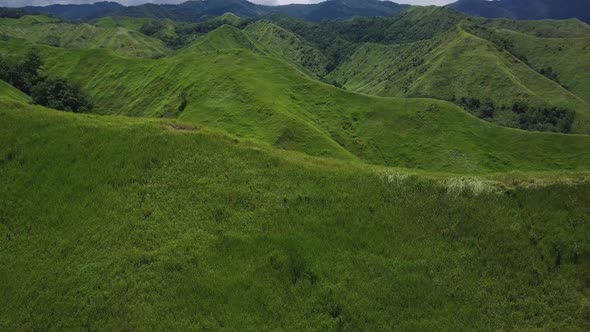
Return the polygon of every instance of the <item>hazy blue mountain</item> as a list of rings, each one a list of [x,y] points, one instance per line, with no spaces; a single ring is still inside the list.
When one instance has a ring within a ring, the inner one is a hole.
[[[177,5],[165,4],[148,4],[126,7],[114,2],[102,2],[86,5],[54,5],[43,7],[24,7],[28,12],[50,14],[64,19],[79,20],[85,20],[112,15],[138,17],[167,18],[180,21],[197,22],[209,19],[230,12],[242,17],[256,17],[273,13],[282,13],[297,18],[313,21],[322,21],[336,19],[345,19],[355,17],[390,16],[400,12],[410,6],[397,4],[389,1],[371,0],[329,0],[318,4],[298,5],[268,6],[255,4],[245,0],[201,0],[197,1],[188,1]]]
[[[448,6],[470,15],[479,16],[489,18],[498,18],[502,17],[516,19],[560,19],[577,18],[590,24],[590,1],[586,0],[497,0],[493,1],[483,0],[460,0]]]
[[[117,10],[125,7],[117,2],[98,2],[93,4],[69,5],[64,5],[60,4],[45,6],[33,6],[23,7],[23,10],[32,13],[49,14],[63,19],[76,20],[89,20],[104,16],[107,16],[111,13]]]

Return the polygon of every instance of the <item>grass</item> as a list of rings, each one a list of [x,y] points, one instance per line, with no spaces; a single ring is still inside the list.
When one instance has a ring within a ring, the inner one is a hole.
[[[0,299],[0,330],[394,330],[451,331],[545,330],[586,331],[590,329],[590,221],[590,136],[527,132],[505,128],[477,119],[455,105],[435,99],[385,98],[349,92],[315,80],[301,65],[299,54],[289,59],[271,48],[273,40],[293,41],[295,50],[306,46],[272,26],[259,25],[253,34],[226,25],[196,40],[190,45],[157,60],[124,56],[115,49],[64,49],[10,38],[0,41],[2,54],[22,54],[34,48],[45,57],[45,71],[82,85],[96,103],[95,114],[71,114],[31,105],[30,98],[0,80]],[[500,63],[506,58],[486,42],[467,34],[458,34],[455,47],[433,57],[433,63],[448,65],[447,56],[467,57],[460,47],[469,46],[471,55],[484,57],[483,48],[491,50],[486,56]],[[384,47],[380,51],[404,61],[413,51],[400,46]],[[99,23],[109,29],[135,22],[119,19]],[[426,80],[416,80],[416,88],[432,91]],[[430,40],[410,46],[429,49]],[[518,78],[536,76],[525,68]],[[505,70],[519,68],[520,64],[503,64]],[[5,21],[0,26],[19,25],[23,22]],[[439,66],[427,75],[449,70]]]
[[[317,81],[288,63],[269,55],[262,46],[236,28],[225,26],[196,41],[173,56],[155,60],[134,59],[118,57],[107,50],[67,50],[45,47],[37,48],[45,55],[48,73],[66,76],[89,91],[96,103],[96,112],[104,114],[178,118],[202,126],[218,128],[238,137],[256,139],[280,148],[304,152],[311,155],[361,161],[383,165],[437,171],[475,174],[511,171],[587,170],[590,160],[586,153],[590,140],[588,136],[534,133],[507,129],[483,121],[448,103],[430,99],[383,98],[351,93]],[[26,44],[8,42],[0,45],[8,52],[25,52]],[[180,109],[184,99],[187,107]]]
[[[329,62],[328,58],[319,51],[314,48],[299,36],[270,22],[263,21],[259,21],[249,25],[244,30],[261,44],[274,55],[308,70],[318,76],[324,76]]]
[[[0,98],[7,102],[31,103],[31,98],[27,95],[23,93],[19,90],[1,80],[0,81]]]
[[[315,157],[273,148],[258,142],[229,137],[217,130],[171,120],[69,114],[24,104],[7,97],[0,102],[0,296],[10,305],[0,307],[0,328],[6,330],[24,329],[65,330],[209,329],[402,330],[587,330],[590,305],[588,301],[590,185],[585,179],[552,181],[535,186],[536,177],[526,175],[468,179],[441,174],[414,175],[410,172]]]
[[[488,41],[458,28],[442,36],[439,36],[429,40],[406,44],[390,45],[367,44],[360,48],[349,60],[327,76],[352,91],[385,96],[397,96],[414,97],[425,96],[447,100],[459,99],[466,96],[483,100],[489,97],[497,106],[510,107],[515,101],[523,101],[538,107],[551,105],[565,107],[576,111],[577,121],[574,125],[573,132],[586,134],[590,132],[590,106],[587,101],[567,90],[557,83],[546,78],[509,53]],[[568,58],[564,57],[563,63],[574,61],[577,48],[573,48]],[[577,91],[581,90],[584,83],[579,82]],[[571,67],[581,71],[580,65]]]
[[[589,54],[590,46],[590,32],[586,37],[568,38],[550,38],[533,36],[526,34],[508,30],[501,30],[500,34],[513,43],[515,52],[519,54],[526,54],[527,59],[531,66],[538,70],[550,67],[557,73],[560,83],[573,93],[582,98],[588,103],[590,100],[590,90],[587,88],[590,84],[590,58]]]
[[[21,38],[36,43],[44,44],[56,47],[93,49],[98,48],[112,50],[116,53],[123,56],[148,58],[162,56],[168,52],[162,41],[147,36],[131,29],[113,24],[109,26],[105,18],[98,26],[85,23],[68,23],[40,16],[26,16],[20,19],[12,19],[4,18],[0,19],[0,34],[14,38]],[[114,21],[122,23],[122,19],[111,18]]]

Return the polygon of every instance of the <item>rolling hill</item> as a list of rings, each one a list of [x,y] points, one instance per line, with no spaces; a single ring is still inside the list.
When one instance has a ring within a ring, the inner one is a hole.
[[[588,328],[589,227],[583,222],[590,213],[590,186],[587,175],[557,173],[470,178],[391,169],[307,156],[274,148],[258,142],[230,136],[193,123],[166,120],[70,114],[23,103],[22,98],[0,84],[0,255],[0,295],[12,305],[0,307],[0,326],[4,329],[232,329],[463,329],[485,330],[534,328],[584,330]],[[511,131],[493,127],[499,138]],[[525,141],[536,134],[524,133],[517,141]]]
[[[163,42],[157,39],[149,37],[136,31],[121,27],[102,27],[85,23],[68,23],[44,16],[25,16],[19,19],[12,19],[4,18],[0,19],[0,34],[12,38],[25,39],[31,42],[65,48],[84,48],[89,49],[100,48],[109,49],[121,55],[147,58],[161,56],[167,53],[167,49]]]
[[[531,24],[537,27],[543,26],[546,32],[577,34],[575,46],[570,53],[563,52],[556,54],[568,67],[556,65],[550,70],[559,72],[565,85],[569,82],[574,88],[570,88],[542,74],[552,65],[550,61],[543,62],[537,59],[535,64],[528,63],[528,54],[534,60],[549,53],[537,50],[512,47],[518,43],[504,37],[506,33],[492,26],[499,23],[487,23],[459,16],[442,8],[425,8],[412,8],[388,26],[392,27],[383,38],[359,31],[358,36],[366,36],[361,41],[370,41],[362,46],[346,61],[328,75],[329,79],[353,91],[384,96],[431,97],[460,103],[465,98],[491,101],[496,109],[490,120],[506,126],[518,127],[521,121],[511,110],[515,103],[523,102],[533,107],[563,107],[575,111],[577,120],[573,125],[573,132],[590,133],[590,105],[583,97],[588,93],[583,89],[585,63],[576,56],[576,50],[587,47],[587,38],[578,36],[586,34],[583,22],[578,28],[546,25],[542,22]],[[420,24],[425,21],[447,22],[446,29]],[[396,32],[404,31],[405,27],[414,27],[411,34],[396,38]],[[556,39],[566,44],[568,39]],[[542,45],[556,44],[554,40]],[[424,29],[415,28],[416,23]],[[572,29],[578,32],[565,32]]]
[[[489,28],[494,29],[497,36],[509,44],[512,52],[525,60],[528,65],[540,72],[542,71],[554,73],[558,82],[567,89],[586,101],[590,101],[590,91],[586,88],[590,82],[590,59],[587,52],[590,48],[590,26],[577,20],[557,21],[520,21],[494,20],[485,25]]]
[[[525,97],[530,105],[561,104],[576,110],[576,131],[583,131],[586,77],[584,67],[587,27],[579,22],[523,22],[472,19],[450,10],[431,8],[409,10],[395,17],[312,23],[274,14],[263,20],[244,20],[228,14],[208,22],[193,24],[149,18],[109,17],[78,25],[43,16],[0,20],[0,69],[10,82],[30,67],[18,57],[35,53],[43,59],[41,75],[79,87],[95,103],[91,114],[71,113],[35,105],[35,86],[30,97],[0,79],[0,298],[10,305],[0,305],[0,330],[253,330],[588,331],[590,308],[590,135],[527,131],[503,127],[475,116],[444,97],[494,98],[500,106]],[[348,90],[321,81],[341,80]],[[152,45],[161,45],[163,53],[152,57]],[[47,36],[60,36],[60,43],[47,44]],[[320,77],[336,64],[340,66],[326,77]],[[137,42],[118,37],[121,31]],[[441,98],[407,98],[411,95]]]
[[[499,127],[475,118],[452,104],[430,99],[381,98],[351,93],[317,81],[291,64],[274,56],[262,45],[237,28],[225,25],[201,38],[171,56],[155,60],[121,58],[106,50],[72,50],[30,45],[12,41],[0,43],[1,48],[17,54],[34,46],[46,58],[46,68],[49,73],[63,76],[82,86],[95,99],[95,111],[101,114],[113,114],[156,117],[174,117],[200,125],[219,128],[239,137],[256,139],[281,148],[305,152],[312,155],[362,161],[385,165],[439,171],[474,173],[520,170],[585,169],[589,162],[585,152],[590,141],[588,136],[570,136],[523,132]]]
[[[245,31],[260,43],[264,45],[273,55],[284,59],[288,62],[296,64],[304,68],[321,77],[327,74],[327,70],[329,63],[329,59],[323,54],[312,46],[306,41],[293,33],[270,22],[263,21],[259,21],[252,24],[248,25]]]

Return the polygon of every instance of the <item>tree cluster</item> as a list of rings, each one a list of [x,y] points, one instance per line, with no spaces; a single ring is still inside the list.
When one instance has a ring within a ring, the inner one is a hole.
[[[527,130],[546,131],[566,133],[570,133],[575,119],[575,113],[565,108],[555,107],[533,107],[523,101],[514,102],[511,107],[499,107],[490,99],[480,100],[476,98],[467,97],[463,97],[454,101],[462,107],[481,118],[490,120],[495,119],[497,110],[502,109],[508,109],[517,115],[517,119],[514,126],[520,129]]]
[[[8,58],[0,56],[0,78],[18,89],[24,93],[30,95],[34,103],[44,106],[60,110],[74,112],[87,112],[91,110],[93,106],[90,101],[80,88],[71,84],[62,78],[49,78],[41,73],[41,68],[43,64],[41,57],[33,51],[20,58]]]
[[[529,107],[525,102],[515,102],[512,107],[512,111],[518,114],[519,128],[527,130],[550,131],[565,133],[571,132],[575,117],[575,113],[572,111],[564,108],[556,107]]]

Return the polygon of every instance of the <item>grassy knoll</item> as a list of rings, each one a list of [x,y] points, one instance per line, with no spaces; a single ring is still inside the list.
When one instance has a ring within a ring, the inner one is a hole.
[[[141,329],[380,330],[588,330],[590,257],[590,185],[582,174],[552,182],[553,175],[502,175],[490,180],[479,178],[460,179],[440,174],[410,175],[403,171],[306,156],[235,137],[189,123],[166,120],[71,114],[29,106],[7,96],[0,101],[0,297],[9,305],[0,306],[0,329],[62,330],[66,329],[133,330]],[[535,135],[523,133],[525,140]]]
[[[44,44],[56,47],[93,49],[98,48],[110,49],[123,56],[140,57],[154,57],[166,54],[167,50],[163,42],[159,40],[121,26],[108,26],[105,20],[101,27],[85,23],[68,23],[42,16],[26,16],[20,19],[12,19],[4,18],[0,19],[0,34],[15,38],[21,38],[36,43]]]

